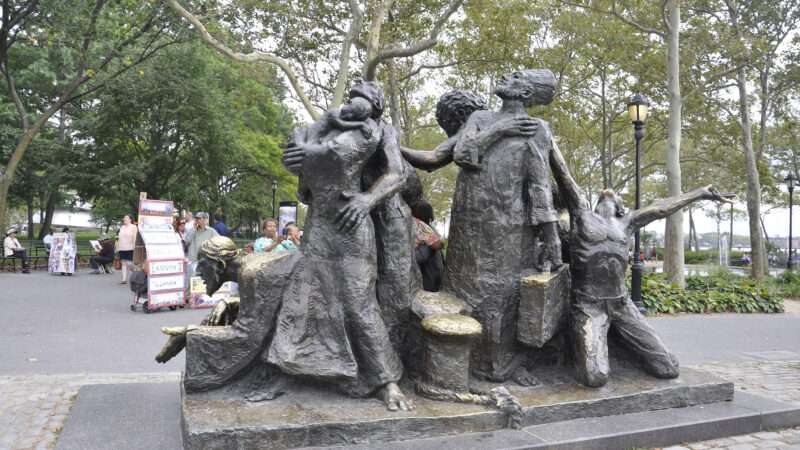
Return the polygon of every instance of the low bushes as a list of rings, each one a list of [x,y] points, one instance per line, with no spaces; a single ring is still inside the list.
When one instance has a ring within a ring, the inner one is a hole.
[[[800,273],[792,271],[784,271],[780,276],[769,279],[768,284],[773,291],[785,298],[792,298],[796,299],[800,298]]]
[[[771,313],[783,311],[783,297],[766,283],[760,284],[749,278],[725,273],[716,273],[709,276],[692,276],[686,278],[686,288],[682,289],[667,283],[662,274],[647,274],[643,280],[642,295],[644,304],[650,312],[675,314],[681,312],[700,313],[723,312],[750,313]],[[796,286],[800,289],[800,278]]]

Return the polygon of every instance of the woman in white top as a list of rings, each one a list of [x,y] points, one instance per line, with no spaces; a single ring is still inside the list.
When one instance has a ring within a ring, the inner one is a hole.
[[[133,263],[133,257],[138,229],[136,225],[134,224],[131,216],[126,214],[123,218],[123,224],[120,229],[118,235],[118,242],[117,247],[122,266],[122,279],[121,284],[127,284],[128,272]]]

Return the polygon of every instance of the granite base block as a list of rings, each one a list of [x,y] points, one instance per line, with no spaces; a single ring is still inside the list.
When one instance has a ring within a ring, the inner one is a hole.
[[[410,394],[417,408],[410,412],[389,412],[377,399],[352,399],[322,386],[296,385],[283,396],[268,402],[248,403],[233,388],[201,393],[182,393],[181,418],[184,448],[194,450],[242,448],[255,449],[286,449],[308,447],[365,444],[449,436],[465,433],[491,432],[503,429],[508,420],[501,412],[485,406],[433,401]],[[564,369],[551,368],[536,374],[541,382],[539,386],[531,387],[507,386],[523,405],[525,416],[524,427],[577,419],[651,411],[728,401],[733,400],[733,385],[709,374],[684,368],[680,377],[673,380],[661,380],[650,377],[632,367],[615,368],[609,383],[602,388],[592,389],[578,385]],[[496,385],[476,382],[473,386],[488,389]]]

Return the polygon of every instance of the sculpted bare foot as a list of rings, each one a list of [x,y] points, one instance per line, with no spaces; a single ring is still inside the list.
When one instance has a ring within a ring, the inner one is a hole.
[[[378,396],[385,404],[388,410],[393,411],[401,410],[404,411],[410,411],[414,409],[413,402],[405,396],[396,383],[388,383],[379,391]]]
[[[534,376],[526,369],[521,366],[516,369],[512,375],[512,379],[521,386],[535,386],[539,384],[538,379]]]

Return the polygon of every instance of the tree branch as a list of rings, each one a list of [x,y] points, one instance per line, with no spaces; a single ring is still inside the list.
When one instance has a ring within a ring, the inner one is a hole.
[[[287,78],[293,89],[308,113],[315,120],[320,117],[320,113],[310,100],[305,93],[295,72],[288,61],[274,54],[262,52],[246,53],[236,52],[231,49],[211,35],[197,17],[182,7],[177,0],[162,0],[182,17],[191,23],[197,30],[201,37],[201,39],[222,54],[234,60],[242,62],[263,62],[275,65],[279,67]]]
[[[664,39],[666,38],[665,33],[663,31],[644,26],[622,15],[617,9],[617,4],[616,0],[611,1],[612,9],[608,10],[601,9],[580,3],[563,0],[561,3],[566,5],[588,10],[615,17],[621,21],[637,29],[642,32],[656,35]]]
[[[701,88],[702,89],[709,84],[727,76],[737,71],[741,68],[749,65],[748,61],[717,73],[709,77],[705,81],[691,89],[683,95],[683,98],[687,98],[698,92]]]
[[[383,49],[373,57],[368,57],[364,71],[364,76],[366,80],[374,79],[378,65],[388,59],[413,56],[435,46],[438,41],[439,36],[444,26],[450,18],[461,6],[464,0],[452,0],[442,15],[436,20],[427,37],[427,38],[407,46],[402,46],[398,44],[393,44]]]
[[[91,14],[90,19],[89,25],[85,34],[83,43],[81,47],[82,52],[84,61],[90,45],[94,37],[96,30],[96,26],[99,15],[105,4],[108,0],[97,0]]]
[[[14,81],[6,67],[5,62],[1,62],[0,65],[0,70],[5,77],[9,93],[20,117],[20,122],[23,132],[29,128],[29,123],[26,110],[18,94]]]
[[[339,67],[336,78],[336,84],[333,93],[333,98],[330,106],[334,108],[342,104],[347,86],[347,82],[349,77],[349,73],[351,49],[361,31],[363,20],[363,13],[356,0],[350,0],[349,3],[352,16],[351,22],[342,42],[342,48],[339,60]]]

